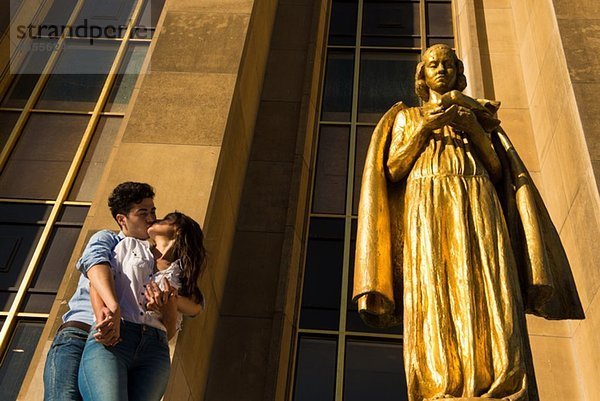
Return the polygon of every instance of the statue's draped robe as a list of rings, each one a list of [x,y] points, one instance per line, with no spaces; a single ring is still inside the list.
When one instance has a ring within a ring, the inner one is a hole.
[[[533,380],[524,319],[525,310],[551,319],[582,318],[583,314],[566,257],[557,233],[524,166],[504,133],[498,127],[491,134],[503,167],[503,180],[495,187],[466,135],[447,126],[435,131],[416,153],[410,138],[421,134],[422,110],[397,104],[384,115],[374,132],[368,152],[361,191],[354,289],[354,299],[358,302],[361,315],[367,323],[380,327],[404,323],[404,359],[410,401],[417,401],[442,396],[507,398],[513,400],[534,400],[536,391],[527,392],[527,383]],[[387,167],[388,158],[393,158],[406,171],[392,174]]]

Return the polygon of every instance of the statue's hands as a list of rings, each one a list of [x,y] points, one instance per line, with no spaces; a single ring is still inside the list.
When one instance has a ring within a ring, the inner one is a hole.
[[[475,131],[483,131],[483,129],[479,123],[476,116],[471,110],[461,106],[458,106],[457,117],[449,124],[453,127],[458,130],[462,131],[466,133],[471,133]]]
[[[447,108],[444,108],[440,106],[432,106],[423,108],[423,124],[424,128],[430,131],[442,128],[443,126],[452,124],[457,118],[460,107],[456,105],[453,105]]]

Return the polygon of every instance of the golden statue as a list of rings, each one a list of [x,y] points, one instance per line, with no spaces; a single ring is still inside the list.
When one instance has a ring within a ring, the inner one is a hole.
[[[499,102],[471,98],[461,93],[466,86],[463,64],[448,45],[435,45],[426,50],[417,68],[415,89],[424,104],[410,109],[399,102],[386,112],[375,129],[370,143],[363,175],[359,213],[353,299],[358,303],[360,316],[370,325],[381,327],[403,324],[404,362],[410,401],[433,400],[477,400],[530,401],[538,399],[525,321],[525,312],[551,319],[583,319],[584,315],[568,262],[557,232],[524,165],[495,117]]]

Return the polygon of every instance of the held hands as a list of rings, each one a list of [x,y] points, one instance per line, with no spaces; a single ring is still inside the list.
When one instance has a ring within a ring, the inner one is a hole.
[[[443,108],[442,106],[430,105],[425,105],[423,108],[423,126],[426,130],[431,131],[441,128],[446,125],[450,125],[457,117],[459,110],[459,106],[453,105],[447,108]]]
[[[161,290],[157,283],[151,282],[146,285],[145,295],[147,300],[146,308],[153,311],[162,312],[165,307],[169,308],[173,302],[176,305],[178,295],[176,289],[172,287],[167,279],[163,277],[162,283],[165,290]]]
[[[120,334],[120,319],[121,317],[119,304],[114,309],[112,312],[108,307],[104,306],[101,311],[101,316],[98,317],[98,322],[96,326],[97,331],[94,335],[94,337],[97,341],[106,346],[113,346],[117,344],[121,341]]]

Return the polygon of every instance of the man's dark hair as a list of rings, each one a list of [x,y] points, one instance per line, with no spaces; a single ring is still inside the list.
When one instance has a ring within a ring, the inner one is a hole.
[[[149,184],[136,182],[124,182],[115,187],[108,199],[108,203],[112,216],[116,219],[117,214],[127,215],[134,205],[141,202],[144,198],[154,198],[155,195],[154,190]]]

